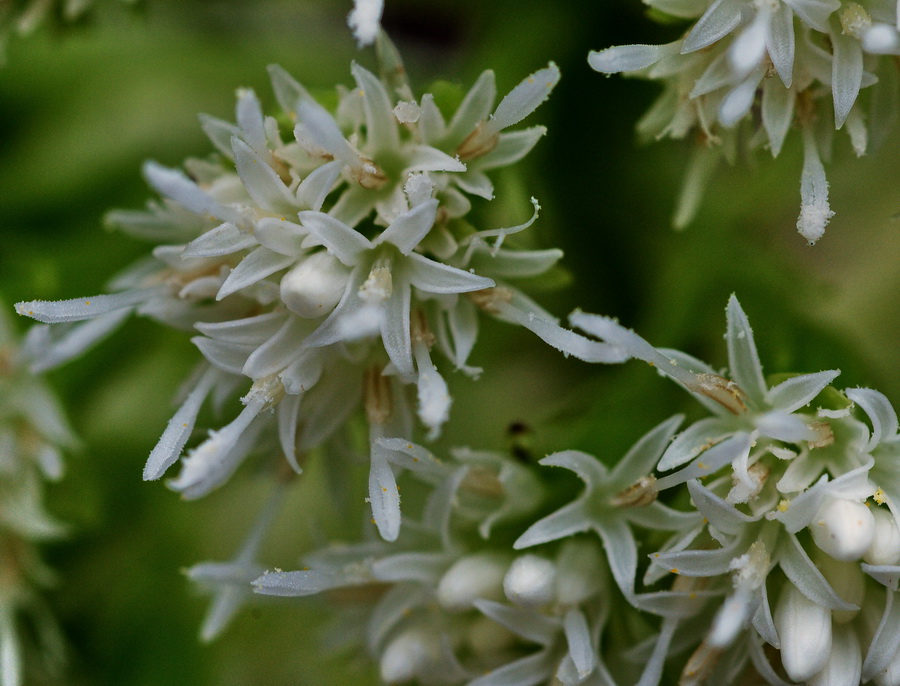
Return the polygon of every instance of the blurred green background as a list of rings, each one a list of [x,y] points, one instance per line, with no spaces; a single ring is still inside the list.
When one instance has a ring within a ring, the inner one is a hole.
[[[596,74],[586,66],[587,51],[615,44],[669,41],[681,28],[650,23],[639,0],[540,2],[536,0],[387,0],[385,26],[399,45],[418,93],[437,77],[469,86],[484,67],[495,69],[501,94],[552,59],[564,76],[549,102],[532,119],[550,128],[519,174],[499,179],[517,202],[477,207],[488,229],[517,222],[530,211],[526,197],[536,195],[544,208],[531,239],[535,246],[564,248],[572,286],[536,297],[561,316],[575,308],[614,315],[655,344],[679,348],[724,367],[724,306],[730,293],[737,293],[755,329],[767,372],[842,370],[841,386],[875,386],[900,403],[900,176],[898,131],[880,151],[857,160],[841,133],[828,171],[834,217],[821,243],[810,249],[793,228],[799,208],[800,145],[792,136],[778,161],[761,154],[715,176],[696,222],[683,233],[670,229],[670,218],[688,152],[678,141],[639,146],[632,128],[658,91],[653,84]],[[11,40],[6,68],[0,70],[0,300],[58,299],[99,293],[110,276],[147,251],[147,246],[103,229],[102,216],[111,208],[139,208],[149,196],[139,166],[148,157],[169,165],[212,151],[196,120],[199,111],[232,120],[235,88],[250,85],[274,113],[265,65],[278,62],[314,91],[350,81],[349,61],[373,65],[372,51],[358,52],[344,22],[351,3],[327,0],[145,1],[136,11],[112,0],[97,1],[94,14],[73,26],[48,25],[32,36]],[[354,658],[319,651],[320,605],[314,600],[255,606],[210,647],[195,639],[206,606],[178,571],[201,560],[227,560],[239,544],[266,490],[247,470],[201,502],[183,503],[162,485],[141,483],[141,467],[172,411],[172,396],[198,356],[185,335],[145,321],[133,321],[81,360],[51,374],[85,449],[68,457],[69,475],[48,492],[49,509],[75,526],[71,537],[46,551],[61,580],[50,594],[71,644],[69,672],[58,683],[136,686],[163,684],[297,686],[371,681],[371,667]],[[531,425],[536,453],[578,446],[612,460],[648,428],[691,401],[638,362],[615,368],[588,367],[545,348],[532,335],[498,323],[488,323],[472,361],[487,370],[479,382],[453,377],[457,399],[443,445],[503,448],[507,424],[518,419]],[[339,507],[322,499],[313,474],[301,478],[264,549],[264,561],[291,570],[303,550],[341,532]]]

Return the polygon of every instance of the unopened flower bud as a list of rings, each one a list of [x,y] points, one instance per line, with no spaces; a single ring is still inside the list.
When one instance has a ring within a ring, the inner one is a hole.
[[[860,680],[862,664],[861,648],[856,633],[852,627],[844,625],[835,628],[832,645],[832,649],[824,668],[808,681],[809,686],[842,686],[850,684],[858,684]]]
[[[894,565],[900,562],[900,534],[893,514],[887,510],[875,507],[870,510],[874,519],[874,533],[871,545],[862,558],[871,565]]]
[[[781,644],[781,657],[784,668],[790,678],[798,682],[804,682],[823,669],[828,659],[832,644],[831,610],[808,600],[793,584],[788,583],[780,596],[774,615],[774,621]]]
[[[849,561],[859,559],[866,553],[873,541],[875,530],[874,518],[869,508],[862,502],[840,499],[830,499],[825,502],[809,526],[816,545],[822,550],[835,559]]]
[[[503,587],[506,597],[512,602],[521,606],[530,607],[543,605],[552,601],[555,595],[556,577],[556,566],[551,561],[533,554],[526,554],[516,559],[512,564],[507,572],[503,581]]]
[[[285,274],[280,285],[281,299],[290,310],[302,317],[313,318],[328,314],[338,303],[345,289],[349,273],[347,268],[328,252],[321,251],[310,255]]]
[[[482,553],[463,557],[451,566],[442,577],[437,587],[437,598],[442,607],[451,611],[462,611],[471,608],[476,599],[502,600],[503,579],[509,561],[502,556],[488,553]]]
[[[419,627],[402,632],[389,643],[382,654],[380,662],[380,673],[382,681],[389,684],[408,682],[429,671],[429,666],[438,662],[440,655],[440,637],[430,631],[424,631]]]

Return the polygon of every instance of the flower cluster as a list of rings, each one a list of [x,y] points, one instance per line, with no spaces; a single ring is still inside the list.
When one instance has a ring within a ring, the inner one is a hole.
[[[900,54],[900,15],[896,3],[877,0],[843,3],[838,0],[646,0],[653,10],[675,18],[695,21],[682,38],[668,44],[618,46],[591,53],[588,62],[596,70],[607,74],[625,72],[664,83],[664,92],[638,125],[639,132],[650,138],[683,138],[695,132],[700,141],[686,176],[674,225],[681,227],[692,221],[705,185],[720,158],[733,162],[741,146],[755,148],[767,145],[773,156],[779,155],[788,131],[795,126],[802,132],[804,159],[801,181],[801,210],[796,228],[812,245],[821,237],[832,215],[828,200],[828,186],[821,157],[830,157],[834,129],[846,129],[857,156],[882,140],[896,122],[898,77],[896,55]],[[860,102],[869,89],[868,103]]]
[[[148,162],[143,172],[162,197],[143,211],[114,211],[109,220],[129,233],[158,243],[151,255],[111,283],[114,294],[57,302],[19,302],[17,312],[56,326],[35,334],[35,353],[41,364],[55,364],[75,356],[134,312],[201,334],[192,339],[205,359],[145,467],[144,478],[157,479],[179,459],[206,399],[226,395],[245,383],[244,408],[225,427],[212,433],[188,454],[171,486],[188,498],[200,497],[224,482],[258,444],[270,434],[296,472],[308,452],[330,441],[361,404],[365,409],[371,448],[370,498],[380,535],[390,540],[399,534],[400,515],[393,466],[377,447],[378,437],[411,437],[417,420],[433,440],[448,417],[452,398],[432,356],[438,350],[460,371],[477,375],[467,361],[478,334],[479,311],[524,326],[565,353],[592,361],[624,361],[620,351],[560,327],[554,318],[508,281],[545,274],[561,258],[561,251],[513,249],[506,238],[530,226],[539,212],[536,200],[531,220],[511,228],[476,230],[467,220],[473,196],[490,199],[495,192],[487,172],[520,161],[546,132],[542,126],[507,131],[544,102],[560,76],[553,64],[527,77],[498,103],[493,72],[486,70],[447,117],[428,93],[415,100],[397,51],[382,32],[377,47],[382,77],[353,64],[354,89],[339,88],[336,111],[328,111],[281,67],[269,69],[282,118],[265,116],[254,91],[238,91],[235,124],[204,115],[201,124],[219,153],[211,160],[187,160],[185,172]]]
[[[734,296],[727,307],[728,371],[722,374],[682,352],[656,348],[612,319],[583,313],[572,314],[571,323],[645,361],[686,388],[713,414],[674,434],[683,417],[676,417],[653,430],[610,472],[586,454],[569,451],[549,456],[541,464],[568,468],[580,476],[587,486],[580,498],[530,527],[515,544],[519,549],[594,529],[602,538],[616,583],[633,606],[665,617],[656,648],[660,655],[682,651],[692,646],[670,644],[677,626],[688,622],[696,639],[679,683],[729,683],[750,668],[769,683],[854,684],[874,680],[879,684],[900,684],[900,654],[893,630],[895,596],[900,575],[899,495],[896,467],[900,446],[897,415],[884,395],[869,389],[834,390],[835,370],[768,380],[764,377],[749,322]],[[630,524],[671,533],[666,543],[650,556],[641,584],[649,589],[669,574],[678,577],[669,594],[637,589],[637,548]],[[685,504],[681,490],[690,496],[690,510],[674,513],[658,500]],[[720,597],[716,603],[697,594],[699,589]],[[671,604],[680,593],[683,602]]]
[[[345,642],[350,636],[377,661],[383,683],[464,684],[479,686],[550,683],[555,677],[565,684],[585,683],[585,678],[610,678],[599,652],[599,639],[610,609],[603,555],[597,543],[588,539],[569,540],[555,549],[517,555],[494,527],[528,521],[543,500],[543,490],[533,465],[525,466],[500,453],[455,450],[452,462],[441,462],[421,447],[400,441],[381,441],[383,448],[427,463],[433,487],[418,521],[408,521],[398,541],[333,545],[305,557],[303,571],[265,573],[252,583],[259,594],[289,597],[325,594],[341,609],[340,632]]]
[[[43,487],[46,480],[56,481],[62,477],[63,469],[61,450],[74,447],[76,441],[55,399],[43,382],[28,371],[27,347],[19,347],[13,328],[4,316],[0,314],[0,504],[0,654],[0,679],[4,685],[15,686],[23,682],[23,656],[33,651],[44,665],[37,672],[57,669],[62,658],[62,641],[51,611],[41,597],[39,589],[55,582],[54,572],[41,560],[37,546],[64,533],[65,527],[48,513],[43,506]],[[29,635],[37,639],[34,647]]]

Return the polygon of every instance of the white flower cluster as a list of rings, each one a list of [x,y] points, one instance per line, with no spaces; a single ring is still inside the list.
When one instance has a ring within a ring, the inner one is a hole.
[[[0,682],[5,686],[17,686],[23,682],[26,673],[24,655],[33,652],[43,665],[29,664],[28,673],[54,673],[63,658],[63,642],[51,611],[41,596],[39,589],[55,583],[55,573],[41,560],[37,545],[58,537],[65,532],[65,526],[45,511],[43,504],[44,481],[61,479],[63,472],[61,449],[74,448],[76,441],[54,397],[42,381],[29,373],[27,360],[21,351],[13,329],[4,314],[0,313],[0,504],[0,658]]]
[[[794,126],[802,132],[804,157],[801,181],[801,211],[796,228],[812,245],[821,237],[833,213],[828,203],[828,186],[821,158],[830,158],[834,130],[845,127],[857,156],[880,142],[896,123],[898,107],[898,70],[896,56],[900,54],[900,9],[893,0],[868,0],[845,2],[825,0],[645,0],[654,10],[679,19],[696,20],[682,38],[664,45],[632,45],[612,47],[589,54],[589,64],[596,70],[607,74],[623,72],[662,82],[665,90],[638,125],[640,133],[650,138],[700,136],[700,142],[688,171],[674,222],[680,228],[692,221],[707,181],[721,157],[733,163],[742,146],[752,149],[767,145],[773,156],[778,156],[788,132]]]
[[[369,496],[378,530],[389,541],[398,535],[401,514],[394,473],[401,468],[376,447],[378,437],[412,437],[416,418],[433,439],[449,416],[452,397],[432,358],[435,347],[463,373],[479,373],[466,363],[478,335],[479,311],[524,326],[564,352],[591,361],[623,361],[622,352],[560,327],[553,317],[506,280],[542,275],[561,258],[560,250],[521,250],[508,247],[507,237],[530,226],[539,210],[536,200],[531,220],[510,228],[477,231],[464,219],[471,207],[470,196],[493,198],[493,185],[486,172],[520,161],[546,132],[542,126],[507,131],[545,101],[560,75],[553,64],[527,77],[498,103],[493,72],[484,72],[448,119],[430,94],[414,99],[397,52],[382,32],[377,43],[382,78],[354,63],[354,89],[339,88],[336,112],[329,112],[279,66],[270,68],[274,91],[284,113],[281,120],[264,115],[256,94],[246,88],[238,92],[235,124],[204,115],[201,124],[220,154],[212,160],[188,160],[185,172],[147,162],[143,172],[163,198],[142,212],[113,212],[108,219],[129,233],[158,243],[151,256],[112,282],[115,294],[57,302],[19,302],[17,312],[54,325],[33,336],[32,355],[40,365],[55,364],[75,356],[134,312],[201,334],[192,339],[205,360],[144,468],[144,479],[157,479],[179,459],[206,399],[226,396],[249,379],[241,413],[189,452],[171,486],[188,498],[200,497],[222,484],[261,441],[271,434],[297,473],[307,453],[331,440],[361,404],[365,409],[371,446]]]
[[[345,643],[351,638],[374,657],[383,683],[466,684],[473,686],[552,683],[557,678],[561,684],[613,683],[598,654],[598,642],[610,610],[607,575],[600,545],[589,539],[570,540],[552,550],[517,555],[504,541],[504,527],[530,520],[545,497],[536,470],[499,453],[456,450],[450,463],[439,462],[419,446],[391,440],[382,446],[429,463],[433,488],[418,521],[408,521],[399,539],[393,544],[381,542],[331,546],[305,557],[303,571],[265,573],[252,583],[259,594],[279,596],[305,596],[327,592],[344,610],[338,628]],[[605,677],[606,682],[586,681]]]
[[[626,599],[635,607],[664,616],[654,655],[659,659],[692,648],[679,684],[728,683],[750,668],[768,683],[855,684],[872,680],[880,686],[900,684],[900,647],[896,633],[896,595],[900,578],[900,493],[896,467],[900,449],[897,415],[884,395],[869,389],[836,390],[830,385],[840,372],[834,370],[767,381],[763,374],[749,322],[734,296],[727,307],[728,372],[720,373],[678,350],[658,349],[609,318],[581,313],[572,314],[571,323],[645,361],[686,388],[713,414],[675,434],[683,419],[677,416],[653,430],[610,472],[590,456],[572,451],[550,455],[541,464],[570,468],[587,484],[582,497],[531,526],[514,545],[519,549],[593,529],[603,539],[613,576]],[[630,525],[672,533],[660,549],[652,553],[641,584],[649,588],[671,573],[678,577],[670,592],[638,592],[636,539]],[[674,504],[688,501],[674,489],[688,492],[691,509],[681,512],[660,504],[658,497]],[[693,643],[675,638],[679,625],[690,626]]]

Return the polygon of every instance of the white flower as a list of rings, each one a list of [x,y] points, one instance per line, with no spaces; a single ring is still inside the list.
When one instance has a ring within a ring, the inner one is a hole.
[[[793,377],[771,387],[765,381],[749,322],[736,298],[732,295],[727,306],[727,340],[730,378],[723,377],[702,362],[677,351],[655,348],[634,333],[608,318],[576,312],[570,318],[573,324],[653,366],[662,374],[668,376],[689,390],[714,416],[697,422],[677,436],[661,457],[657,468],[664,471],[690,463],[688,467],[657,482],[658,489],[670,488],[685,481],[712,473],[729,463],[734,464],[736,478],[746,485],[748,495],[756,490],[756,484],[749,471],[751,447],[761,439],[792,443],[815,442],[826,429],[812,418],[797,413],[805,407],[840,373],[837,369]]]
[[[584,492],[574,501],[532,525],[515,541],[514,548],[521,549],[570,536],[578,532],[595,531],[602,539],[616,584],[628,600],[634,603],[637,562],[637,546],[630,524],[657,530],[670,531],[684,529],[697,520],[691,515],[687,516],[655,501],[656,493],[652,478],[648,479],[654,466],[683,418],[676,416],[654,428],[638,441],[611,471],[596,458],[581,452],[571,450],[553,454],[540,461],[541,465],[563,467],[575,472],[585,484]]]
[[[683,138],[698,128],[703,136],[686,175],[674,222],[680,228],[692,221],[704,189],[719,158],[733,160],[735,146],[756,147],[766,140],[773,156],[777,156],[793,123],[803,131],[804,162],[801,180],[801,210],[797,228],[811,245],[819,239],[833,214],[828,203],[827,182],[819,155],[831,153],[831,137],[824,126],[813,126],[817,118],[833,120],[835,129],[846,128],[857,155],[867,152],[869,127],[891,126],[892,114],[882,121],[864,122],[857,100],[862,88],[879,87],[877,74],[893,68],[874,54],[896,54],[900,47],[898,9],[885,2],[841,3],[836,0],[688,0],[652,0],[648,3],[664,13],[697,20],[683,38],[666,45],[630,45],[613,47],[590,54],[588,60],[593,69],[607,74],[624,72],[663,82],[665,91],[637,127],[645,136]],[[821,101],[830,94],[832,102],[827,110]],[[739,132],[742,122],[750,120],[745,135]],[[750,134],[760,127],[766,138]],[[888,105],[896,111],[897,102]]]

